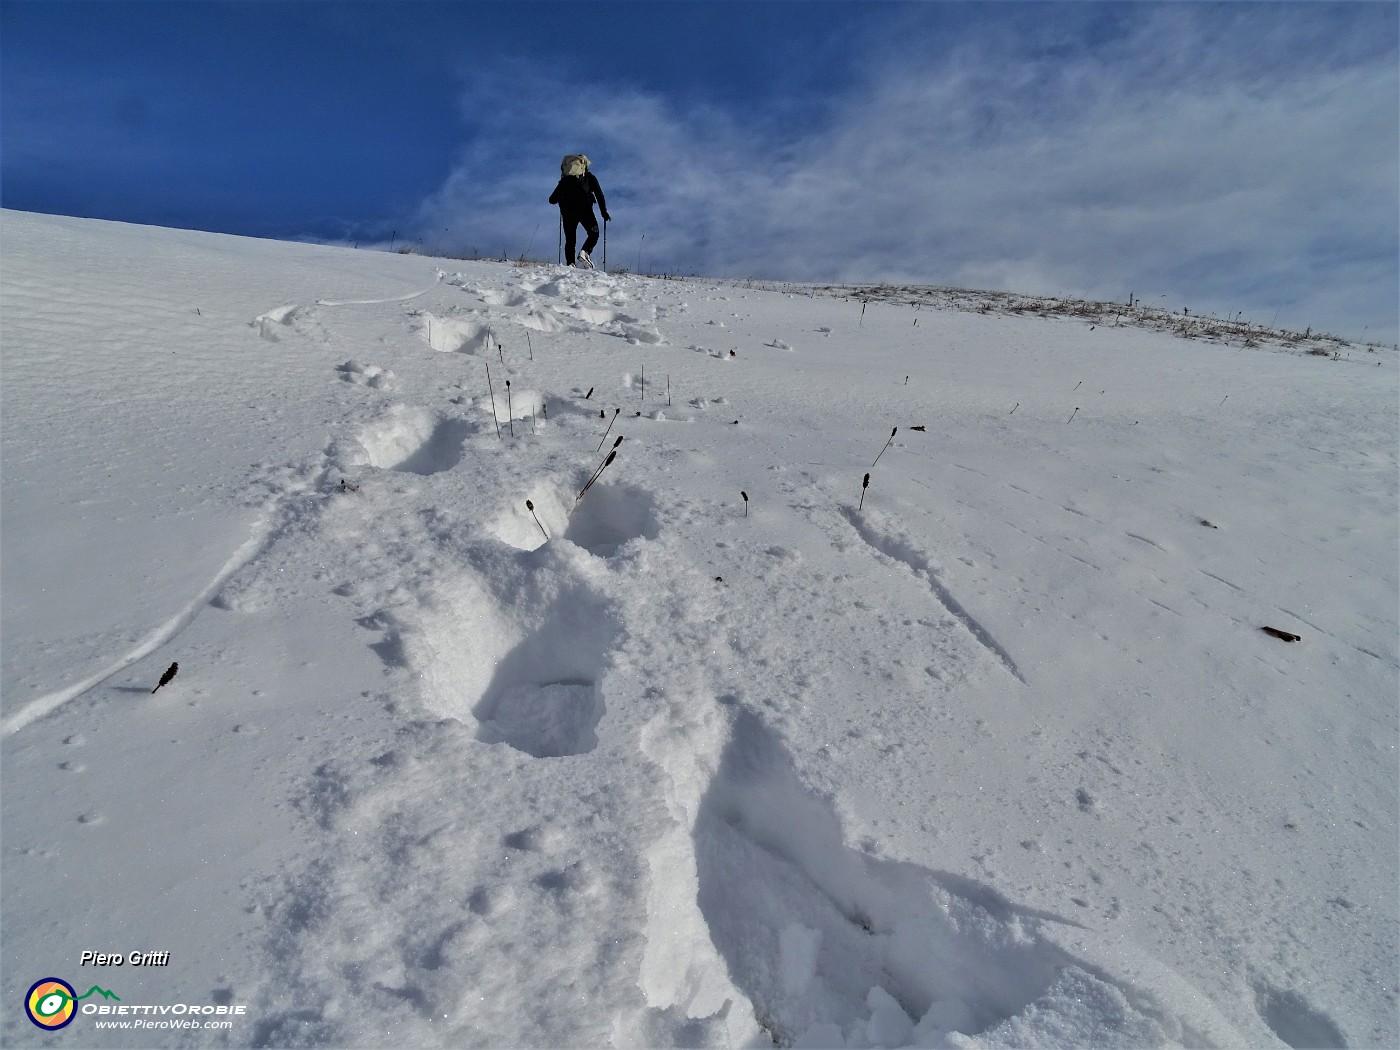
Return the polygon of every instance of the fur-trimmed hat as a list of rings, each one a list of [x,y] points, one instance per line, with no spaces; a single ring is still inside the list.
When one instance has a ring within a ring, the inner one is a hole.
[[[580,154],[565,155],[561,163],[561,171],[563,175],[577,176],[584,174],[589,166],[590,162],[586,155]]]

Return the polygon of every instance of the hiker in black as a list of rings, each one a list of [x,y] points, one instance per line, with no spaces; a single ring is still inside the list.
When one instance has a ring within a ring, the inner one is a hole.
[[[581,155],[567,155],[561,165],[561,177],[548,202],[559,206],[564,233],[566,265],[575,266],[577,228],[581,223],[587,235],[582,248],[577,254],[577,262],[592,269],[591,253],[599,238],[599,225],[592,206],[596,199],[605,222],[610,220],[603,193],[597,179],[588,169],[588,157]]]

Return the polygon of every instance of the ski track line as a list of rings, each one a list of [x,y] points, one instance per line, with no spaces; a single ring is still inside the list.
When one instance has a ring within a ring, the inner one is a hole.
[[[928,583],[936,598],[954,618],[961,622],[977,642],[990,652],[1022,685],[1028,684],[1008,652],[954,597],[942,583],[927,560],[897,541],[881,536],[859,519],[854,511],[844,506],[841,511],[864,542],[876,551],[904,564]]]
[[[1328,631],[1293,611],[1281,606],[1276,606],[1278,611],[1299,621],[1324,636],[1347,646],[1369,657],[1376,659],[1393,667],[1400,666],[1383,656],[1340,637]]]
[[[439,275],[438,281],[426,288],[419,291],[400,296],[379,299],[361,300],[335,300],[319,299],[315,301],[315,305],[325,307],[335,307],[355,305],[380,305],[408,301],[422,296],[434,290],[442,280],[444,275]]]
[[[79,682],[35,699],[0,724],[0,740],[10,736],[102,683],[169,642],[187,627],[233,575],[257,557],[267,547],[272,535],[272,517],[268,516],[254,525],[254,534],[238,548],[212,580],[191,602],[151,633],[146,640],[104,669]]]
[[[1350,643],[1352,648],[1364,655],[1371,657],[1395,668],[1400,669],[1400,665],[1384,656],[1366,648]]]
[[[1101,572],[1106,571],[1102,566],[1073,553],[1043,537],[1027,530],[1013,522],[993,512],[986,511],[963,500],[954,498],[954,504],[979,515],[991,513],[994,520],[1029,540],[1040,544],[1060,555],[1071,559],[1091,569]],[[1008,487],[1047,504],[1051,502],[1013,484],[1006,483]],[[936,490],[914,477],[909,480],[931,492]],[[1072,538],[1068,536],[1058,537],[1067,542],[1072,542]],[[974,473],[981,473],[965,467],[961,469]]]
[[[1131,532],[1126,532],[1125,535],[1129,538],[1136,540],[1155,548],[1165,553],[1170,553],[1157,542],[1147,537],[1137,533]]]
[[[1241,594],[1246,594],[1245,590],[1232,582],[1206,570],[1198,569],[1198,572],[1224,585]]]

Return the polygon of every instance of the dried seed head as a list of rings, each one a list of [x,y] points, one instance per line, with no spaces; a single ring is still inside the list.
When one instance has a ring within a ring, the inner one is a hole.
[[[747,502],[748,498],[746,491],[741,490],[741,495],[744,501]]]
[[[526,502],[527,509],[531,510],[533,513],[534,506],[531,500],[527,499]]]
[[[864,476],[862,486],[863,489],[867,488],[870,480],[870,474],[866,473]]]
[[[623,435],[619,435],[614,444],[614,449],[620,446],[620,445],[624,439]]]
[[[896,427],[892,428],[891,434],[891,438],[893,438],[896,434],[898,429],[897,425]]]
[[[616,451],[615,449],[609,453],[603,464],[604,468],[612,463],[615,458]]]

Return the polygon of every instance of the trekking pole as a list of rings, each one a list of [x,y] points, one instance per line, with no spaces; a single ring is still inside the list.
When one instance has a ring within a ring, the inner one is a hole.
[[[556,259],[556,264],[561,266],[562,262],[563,226],[563,220],[561,211],[558,230],[558,245]]]
[[[607,236],[607,227],[608,221],[605,217],[603,224],[603,270],[607,272],[607,258],[606,254]]]

